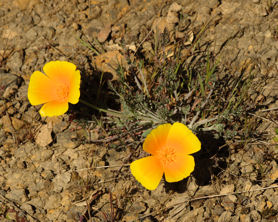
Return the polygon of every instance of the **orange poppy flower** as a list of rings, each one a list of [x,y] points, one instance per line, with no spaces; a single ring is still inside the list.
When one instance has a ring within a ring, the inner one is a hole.
[[[68,109],[68,103],[76,104],[79,100],[80,94],[80,84],[81,78],[80,71],[76,70],[76,66],[70,62],[62,61],[52,61],[45,64],[43,68],[44,74],[42,72],[36,71],[32,74],[30,80],[28,90],[28,99],[32,105],[37,105],[44,104],[40,110],[41,116],[56,116],[64,114]]]
[[[159,184],[164,172],[167,183],[168,182],[177,182],[189,176],[193,172],[195,165],[194,158],[191,154],[197,152],[201,149],[201,144],[198,138],[184,124],[176,122],[173,125],[169,124],[164,124],[159,126],[150,133],[145,140],[143,145],[143,149],[152,155],[135,161],[131,163],[130,168],[133,175],[144,187],[150,190],[154,190]]]

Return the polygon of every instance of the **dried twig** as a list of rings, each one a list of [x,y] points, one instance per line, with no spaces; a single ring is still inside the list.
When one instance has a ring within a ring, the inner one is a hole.
[[[122,167],[126,167],[130,165],[131,164],[121,164],[123,165],[118,165],[104,166],[99,166],[87,168],[77,169],[69,170],[72,171],[76,171],[76,172],[89,170],[96,169],[111,168]]]
[[[264,120],[275,124],[278,125],[278,122],[274,121],[275,120],[270,119],[260,116],[257,115],[249,112],[248,114],[256,117]]]
[[[265,112],[269,111],[278,110],[278,107],[274,107],[272,108],[261,110],[257,110],[260,112]]]

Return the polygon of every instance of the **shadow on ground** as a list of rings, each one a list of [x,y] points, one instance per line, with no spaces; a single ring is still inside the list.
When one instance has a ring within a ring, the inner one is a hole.
[[[117,98],[114,92],[112,92],[108,85],[110,80],[111,82],[113,76],[109,73],[103,73],[96,71],[92,71],[92,73],[88,75],[88,71],[84,70],[80,70],[82,74],[81,80],[80,93],[80,99],[95,106],[99,108],[105,109],[109,109],[120,110],[120,105],[116,102]],[[99,116],[99,111],[88,106],[81,102],[76,105],[71,106],[70,113],[74,119],[87,119],[91,120],[93,115]]]

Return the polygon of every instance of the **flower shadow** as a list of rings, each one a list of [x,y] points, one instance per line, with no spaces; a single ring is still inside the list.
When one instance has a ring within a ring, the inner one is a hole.
[[[194,178],[195,177],[197,185],[202,186],[209,185],[213,177],[217,176],[227,168],[227,158],[229,155],[229,151],[228,146],[225,142],[224,138],[219,136],[215,131],[208,131],[204,132],[199,132],[197,135],[201,142],[202,146],[201,150],[197,153],[193,154],[195,161],[195,168],[192,174]],[[168,183],[165,181],[166,192],[170,191],[174,191],[180,193],[184,193],[187,189],[188,177],[183,180],[178,182],[172,183]]]
[[[111,73],[103,73],[99,71],[95,70],[88,74],[88,70],[81,70],[81,73],[87,73],[82,75],[82,80],[81,84],[80,89],[81,94],[80,99],[89,103],[96,107],[106,110],[106,109],[110,109],[119,110],[121,106],[116,102],[118,98],[116,96],[114,92],[112,92],[108,85],[112,81],[113,77]],[[71,107],[71,113],[74,114],[76,119],[91,119],[92,115],[99,116],[100,112],[97,110],[87,106],[81,102],[76,105]]]

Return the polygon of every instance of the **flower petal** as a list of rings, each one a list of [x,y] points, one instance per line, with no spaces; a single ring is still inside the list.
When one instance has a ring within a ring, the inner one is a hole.
[[[191,154],[197,152],[201,149],[201,143],[198,138],[194,135],[190,129],[183,124],[177,122],[172,125],[167,138],[167,146],[171,147],[175,147],[177,155],[182,155]]]
[[[166,166],[164,168],[165,178],[167,182],[177,182],[189,176],[194,170],[195,164],[193,156],[187,155],[183,156],[177,156],[175,161],[174,161],[170,163]]]
[[[155,154],[157,150],[158,150],[165,146],[167,137],[170,129],[172,127],[171,124],[163,124],[152,130],[147,136],[145,140],[143,145],[143,149],[147,152],[151,154]]]
[[[51,101],[53,102],[49,102],[43,105],[39,112],[42,117],[47,116],[56,116],[64,114],[68,109],[68,104],[67,102],[59,103],[61,102]]]
[[[43,68],[44,73],[51,79],[55,80],[62,79],[67,79],[70,81],[74,78],[76,67],[74,64],[66,61],[52,61],[47,63],[46,63]]]
[[[68,101],[73,104],[74,104],[78,103],[80,95],[80,86],[81,78],[80,71],[78,70],[76,70],[74,75],[71,81],[69,96],[69,97]]]
[[[130,166],[131,172],[136,179],[137,180],[147,189],[152,190],[156,189],[156,188],[159,184],[163,175],[163,172],[162,167],[159,160],[153,156],[149,156],[132,162]]]
[[[73,64],[69,62],[63,61],[52,61],[44,65],[43,69],[47,76],[58,84],[63,85],[69,85],[69,95],[68,102],[74,104],[78,103],[80,95],[80,86],[81,78],[80,71],[76,70],[76,66]]]
[[[31,104],[33,105],[37,105],[49,102],[54,100],[55,96],[53,89],[56,83],[55,83],[48,78],[47,76],[40,72],[39,71],[35,71],[31,76],[28,88],[28,98]]]

